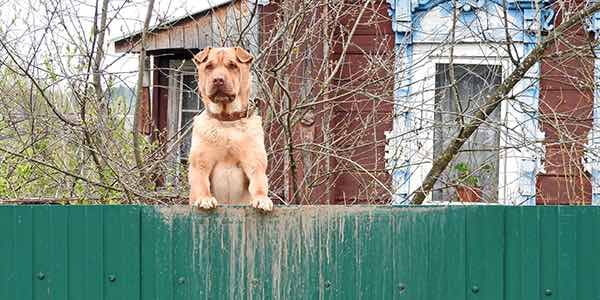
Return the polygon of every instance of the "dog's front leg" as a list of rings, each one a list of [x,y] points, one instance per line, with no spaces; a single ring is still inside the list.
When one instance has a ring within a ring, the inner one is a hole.
[[[217,200],[211,195],[210,188],[210,174],[214,165],[209,160],[205,158],[199,153],[191,153],[189,161],[190,164],[189,169],[188,178],[190,186],[189,203],[191,206],[198,207],[205,209],[211,209],[217,207]]]
[[[267,162],[265,154],[265,158],[261,158],[249,159],[242,164],[242,167],[249,180],[248,190],[252,198],[252,207],[266,211],[271,211],[273,207],[273,203],[268,196],[268,179],[266,175]]]

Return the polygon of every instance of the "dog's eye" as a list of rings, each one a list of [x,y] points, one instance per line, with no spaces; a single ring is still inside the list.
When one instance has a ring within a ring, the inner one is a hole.
[[[211,70],[209,69],[213,69],[213,67],[214,67],[212,63],[207,63],[205,67],[205,68]]]
[[[230,62],[226,64],[227,68],[232,69],[238,68],[237,67],[237,65],[235,63],[231,62]]]

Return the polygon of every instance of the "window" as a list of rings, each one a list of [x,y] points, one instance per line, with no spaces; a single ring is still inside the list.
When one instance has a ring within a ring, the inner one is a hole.
[[[438,157],[450,141],[449,137],[455,137],[461,127],[461,122],[469,123],[477,111],[481,109],[485,100],[485,95],[501,82],[502,74],[501,66],[495,65],[484,65],[454,64],[454,76],[456,83],[456,89],[451,87],[450,69],[448,64],[436,64],[435,87],[434,141],[433,146],[434,157]],[[451,162],[434,187],[434,199],[456,200],[456,194],[452,186],[457,183],[458,177],[457,164],[466,167],[469,172],[477,181],[482,190],[482,200],[486,202],[497,202],[499,159],[500,133],[497,124],[500,120],[500,110],[496,109],[468,140]]]
[[[431,169],[433,162],[457,128],[456,117],[466,108],[467,119],[481,102],[483,93],[514,70],[513,59],[526,57],[539,41],[536,28],[552,26],[552,13],[539,15],[539,8],[544,6],[531,5],[526,1],[517,0],[506,3],[487,2],[483,5],[458,5],[459,10],[454,10],[453,2],[425,1],[391,1],[392,28],[395,33],[396,49],[396,82],[394,97],[396,102],[393,129],[386,134],[389,141],[387,149],[388,168],[392,177],[395,204],[409,204],[410,197],[421,185]],[[544,133],[540,130],[538,105],[540,88],[539,78],[540,66],[536,64],[529,69],[525,78],[517,83],[490,118],[483,123],[501,122],[495,126],[483,126],[462,148],[458,158],[451,162],[442,184],[447,186],[454,176],[456,164],[462,160],[471,165],[470,169],[475,171],[488,164],[497,165],[493,174],[482,175],[481,185],[493,185],[486,188],[483,200],[516,205],[536,205],[536,176],[544,171]],[[448,65],[451,61],[455,64],[459,97],[453,97],[448,89],[449,83]],[[448,201],[441,190],[429,195],[427,201]],[[503,47],[508,39],[512,42],[509,50]],[[456,39],[450,48],[449,39],[452,35]],[[498,187],[496,194],[490,191],[494,186]]]
[[[180,91],[179,102],[180,106],[179,113],[179,118],[178,131],[181,136],[181,141],[179,149],[179,157],[180,161],[186,161],[188,156],[191,144],[191,127],[193,120],[193,118],[203,110],[203,105],[197,91],[197,83],[196,76],[182,73],[179,80],[180,84],[179,93]]]
[[[171,67],[169,83],[169,106],[168,117],[169,137],[175,148],[173,152],[175,154],[173,158],[182,162],[186,162],[191,145],[192,119],[204,109],[203,104],[198,94],[195,67],[190,61],[180,60],[176,60],[171,62]]]

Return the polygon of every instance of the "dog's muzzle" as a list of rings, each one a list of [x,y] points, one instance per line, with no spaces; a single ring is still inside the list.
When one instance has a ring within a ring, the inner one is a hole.
[[[222,93],[216,93],[210,97],[211,100],[216,103],[230,103],[234,101],[235,99],[235,95],[230,95]]]

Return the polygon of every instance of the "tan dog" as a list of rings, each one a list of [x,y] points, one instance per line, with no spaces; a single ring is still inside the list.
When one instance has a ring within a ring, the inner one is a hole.
[[[192,138],[189,160],[190,205],[208,209],[216,208],[217,202],[228,203],[246,202],[261,210],[271,211],[274,203],[267,197],[268,185],[266,173],[267,165],[267,157],[264,145],[264,135],[260,117],[249,110],[250,81],[250,66],[254,57],[244,49],[236,47],[234,48],[207,48],[193,57],[198,73],[198,87],[205,109],[202,113],[194,118]]]

